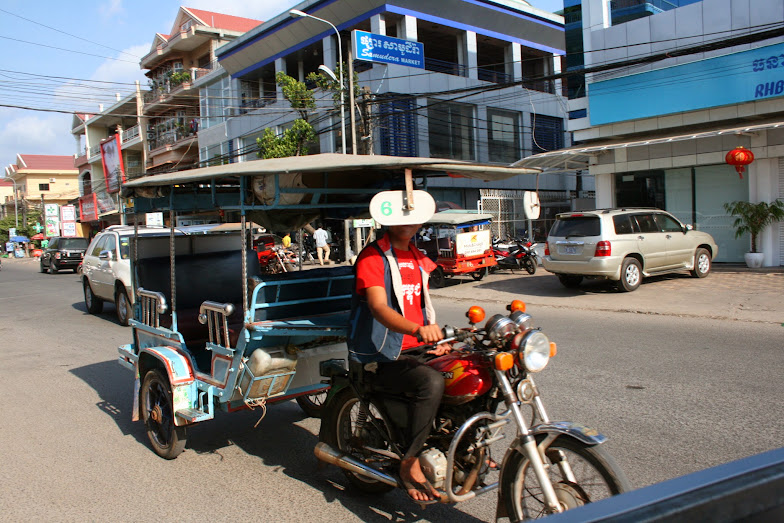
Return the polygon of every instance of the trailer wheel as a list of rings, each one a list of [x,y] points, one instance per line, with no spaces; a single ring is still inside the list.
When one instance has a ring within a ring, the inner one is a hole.
[[[482,280],[484,276],[488,273],[488,269],[487,268],[483,268],[478,270],[471,273],[472,278],[476,281],[478,281]]]
[[[147,431],[148,437],[155,453],[166,459],[174,459],[184,450],[186,443],[186,426],[175,426],[172,392],[168,377],[159,369],[155,368],[148,371],[144,377],[140,393],[141,416]]]

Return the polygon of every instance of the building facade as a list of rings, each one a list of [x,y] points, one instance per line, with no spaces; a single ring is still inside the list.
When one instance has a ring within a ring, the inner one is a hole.
[[[735,239],[734,219],[725,212],[724,204],[733,201],[767,202],[784,197],[784,80],[780,79],[784,64],[784,0],[711,0],[675,2],[584,0],[566,5],[567,22],[580,23],[585,66],[572,70],[580,73],[570,85],[569,128],[577,146],[559,152],[542,154],[520,162],[528,166],[568,165],[586,169],[595,177],[597,207],[645,206],[665,208],[685,222],[712,234],[719,245],[718,262],[741,262],[749,247],[749,236]],[[774,224],[760,237],[765,266],[784,265],[784,224]],[[725,160],[726,153],[739,146],[752,150],[756,158],[741,177]],[[668,10],[647,9],[647,16],[633,18],[613,17],[614,9],[621,3],[645,12],[647,5],[671,4]],[[583,93],[579,81],[585,79]]]
[[[350,62],[357,74],[360,94],[356,104],[357,152],[405,156],[440,157],[488,163],[508,164],[533,153],[570,146],[565,130],[566,105],[560,81],[544,81],[539,78],[559,72],[564,51],[563,19],[520,0],[369,1],[360,5],[347,0],[321,1],[310,0],[295,6],[301,11],[332,23],[340,34],[340,48],[335,29],[323,22],[282,13],[216,51],[223,72],[214,72],[200,89],[201,121],[198,137],[201,165],[257,159],[256,139],[269,127],[281,132],[297,117],[274,81],[278,71],[303,81],[323,65],[340,75],[340,56],[348,67],[353,30],[423,44],[423,67],[358,60]],[[537,190],[551,197],[546,206],[553,209],[568,208],[576,180],[572,175],[524,176],[492,185],[454,178],[428,186],[435,197],[470,209],[492,201],[521,199],[524,190]],[[342,152],[341,128],[345,122],[347,153],[354,149],[350,133],[350,107],[346,107],[343,121],[330,93],[317,91],[317,107],[311,119],[319,138],[309,152]]]

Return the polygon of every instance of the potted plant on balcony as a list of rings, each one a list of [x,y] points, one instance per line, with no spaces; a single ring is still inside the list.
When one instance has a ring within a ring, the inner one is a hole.
[[[751,251],[744,255],[747,266],[751,268],[757,268],[762,266],[764,254],[757,251],[757,236],[769,225],[784,219],[784,203],[780,200],[775,200],[770,203],[765,202],[753,203],[745,201],[736,201],[724,204],[724,209],[731,215],[736,218],[733,224],[735,231],[735,237],[739,238],[748,232],[751,236]]]

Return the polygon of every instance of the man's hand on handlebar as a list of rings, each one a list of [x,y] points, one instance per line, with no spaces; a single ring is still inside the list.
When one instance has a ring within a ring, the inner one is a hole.
[[[436,324],[431,324],[427,325],[421,326],[416,330],[416,335],[418,339],[425,343],[434,343],[439,341],[443,338],[443,334],[441,328]]]
[[[450,344],[444,343],[439,345],[434,349],[426,352],[430,354],[437,356],[441,356],[450,352],[451,352],[452,348]]]

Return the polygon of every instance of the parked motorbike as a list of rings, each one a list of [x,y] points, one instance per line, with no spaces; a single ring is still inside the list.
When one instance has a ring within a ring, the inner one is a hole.
[[[429,482],[443,493],[440,502],[453,503],[465,501],[498,488],[497,517],[506,517],[515,522],[563,511],[630,490],[630,485],[623,473],[600,445],[607,439],[593,429],[568,421],[551,421],[532,375],[543,370],[556,352],[556,347],[540,329],[534,328],[522,302],[516,300],[507,308],[511,314],[491,316],[482,328],[475,326],[484,320],[484,311],[475,305],[467,312],[471,327],[458,329],[445,327],[443,343],[454,343],[452,352],[426,362],[444,375],[445,391],[433,428],[418,459]],[[408,443],[402,433],[407,424],[408,402],[406,398],[372,390],[367,378],[373,364],[362,365],[352,362],[346,370],[341,359],[321,362],[321,375],[330,378],[331,388],[325,402],[319,439],[315,452],[318,459],[341,468],[352,485],[367,493],[383,493],[396,488],[404,488],[399,475],[399,465]],[[491,457],[491,445],[507,437],[511,438],[500,466]],[[426,360],[426,351],[438,344],[416,348]],[[503,430],[508,424],[515,428],[507,435]]]
[[[492,270],[506,269],[515,270],[521,270],[525,269],[529,274],[535,274],[538,266],[538,258],[534,248],[533,243],[525,239],[519,240],[515,240],[510,244],[504,245],[494,238],[493,245],[493,253],[495,257],[497,265]]]

